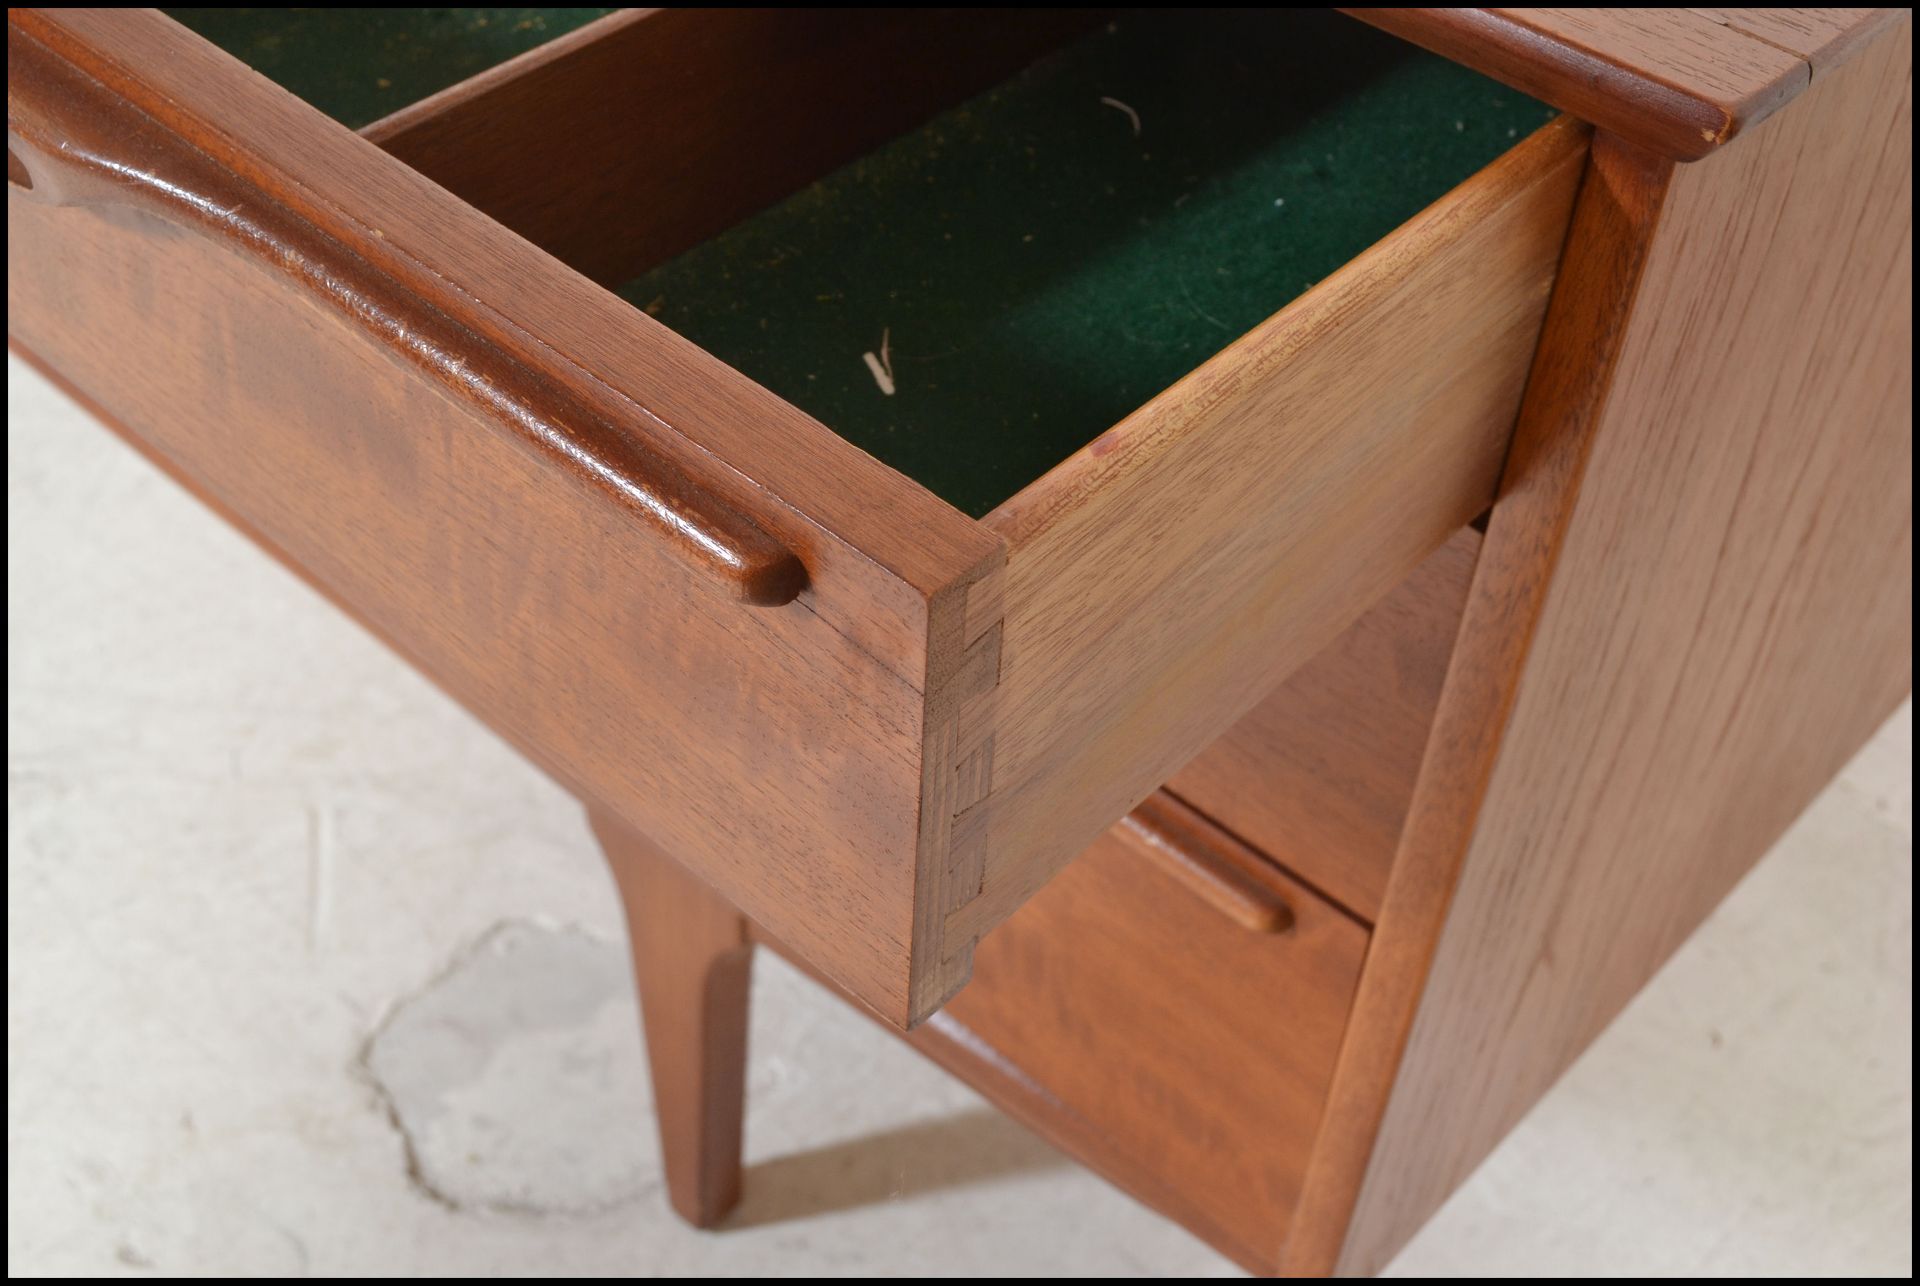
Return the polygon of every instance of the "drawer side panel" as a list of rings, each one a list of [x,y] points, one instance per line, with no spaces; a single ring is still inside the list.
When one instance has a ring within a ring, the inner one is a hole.
[[[1385,594],[1489,503],[1514,421],[1586,154],[1585,130],[1567,119],[1552,123],[990,515],[985,523],[1009,542],[990,842],[982,898],[956,915],[958,935],[981,935]]]

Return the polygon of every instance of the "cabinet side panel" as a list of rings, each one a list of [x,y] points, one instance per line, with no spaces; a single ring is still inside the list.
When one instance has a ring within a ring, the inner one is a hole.
[[[1503,730],[1499,703],[1442,716],[1426,772],[1445,781],[1445,756],[1471,757],[1499,743],[1477,810],[1422,786],[1375,940],[1417,941],[1442,925],[1429,971],[1402,992],[1411,1026],[1376,1136],[1355,1103],[1344,1104],[1349,1165],[1371,1152],[1336,1266],[1353,1274],[1379,1269],[1657,970],[1901,699],[1911,684],[1911,225],[1910,26],[1903,25],[1733,148],[1672,172],[1609,388],[1580,417],[1530,399],[1464,627],[1531,631]],[[1528,471],[1564,448],[1566,435],[1584,440],[1585,470],[1562,521],[1541,525]],[[1529,542],[1551,550],[1537,617],[1503,620],[1503,567]],[[1293,1261],[1304,1270],[1336,1267],[1321,1255],[1340,1234],[1339,1200],[1323,1191],[1316,1247],[1296,1246]],[[1386,1022],[1371,960],[1355,1019]],[[1463,636],[1454,670],[1500,643]],[[1349,1047],[1341,1075],[1384,1074],[1355,1066]],[[1399,1045],[1374,1053],[1390,1069]]]

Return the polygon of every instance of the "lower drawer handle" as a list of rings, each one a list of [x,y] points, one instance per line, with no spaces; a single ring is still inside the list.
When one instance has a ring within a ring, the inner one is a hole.
[[[1295,919],[1279,888],[1270,862],[1174,796],[1158,791],[1123,820],[1120,830],[1138,850],[1155,859],[1166,872],[1244,927],[1258,932],[1281,933],[1292,927]]]
[[[743,603],[775,607],[793,601],[807,585],[807,571],[794,552],[639,436],[588,405],[548,363],[532,361],[443,308],[372,259],[377,237],[329,218],[303,213],[267,178],[215,160],[212,137],[196,142],[179,132],[195,123],[168,124],[148,114],[22,29],[34,21],[30,12],[10,12],[8,48],[8,175],[10,195],[53,206],[107,206],[137,210],[214,241],[290,280],[355,327],[373,332],[382,348],[512,430],[554,464],[658,534],[661,545],[708,583]],[[381,246],[401,264],[397,247]]]

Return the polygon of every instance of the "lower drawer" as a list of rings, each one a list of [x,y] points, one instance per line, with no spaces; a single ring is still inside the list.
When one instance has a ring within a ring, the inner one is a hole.
[[[1183,874],[1195,865],[1247,881],[1262,864],[1235,840],[1163,794],[1105,835],[976,950],[974,979],[947,1007],[908,1037],[917,1047],[1112,1180],[1257,1270],[1284,1237],[1301,1186],[1369,936],[1365,926],[1270,864],[1254,896],[1275,899],[1287,910],[1268,929],[1251,928]]]
[[[1371,936],[1370,924],[1395,854],[1480,548],[1480,533],[1462,527],[1371,610],[1147,801],[1104,834],[1057,878],[978,946],[974,981],[906,1039],[1055,1144],[1256,1272],[1273,1271],[1288,1240]]]

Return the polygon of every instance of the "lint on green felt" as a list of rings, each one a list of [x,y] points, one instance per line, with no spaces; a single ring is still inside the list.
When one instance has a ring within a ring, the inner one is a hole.
[[[1128,15],[623,287],[622,296],[970,514],[984,514],[1485,165],[1553,114],[1543,105],[1329,10],[1156,11]],[[349,125],[363,125],[611,10],[193,9],[167,12]]]
[[[1239,10],[1132,13],[621,288],[624,297],[970,514],[983,515],[1550,119],[1551,109],[1467,70],[1330,11]]]

